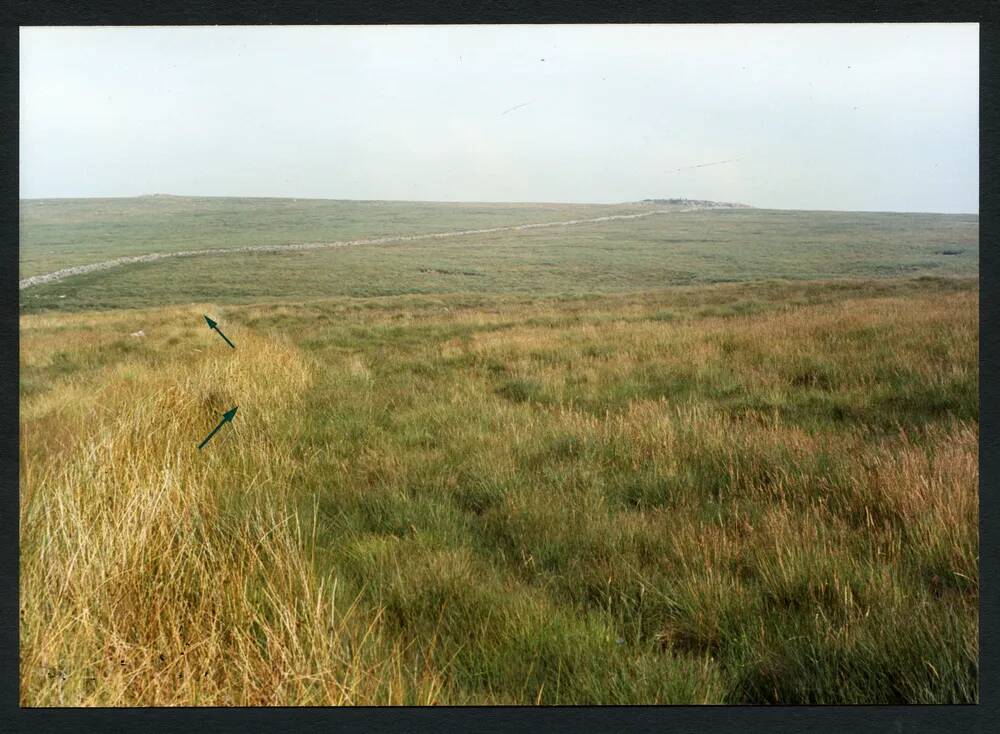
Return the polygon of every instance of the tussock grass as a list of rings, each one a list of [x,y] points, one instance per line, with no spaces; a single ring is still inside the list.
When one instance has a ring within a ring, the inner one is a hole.
[[[433,674],[408,676],[399,666],[399,653],[374,630],[378,614],[357,615],[356,602],[313,573],[309,529],[290,508],[288,480],[294,469],[280,432],[282,418],[303,407],[304,393],[313,379],[309,362],[292,346],[238,331],[239,349],[233,354],[210,332],[188,336],[176,352],[166,346],[201,314],[191,309],[157,315],[148,342],[121,351],[121,360],[89,372],[94,356],[81,346],[95,329],[103,332],[91,346],[101,350],[125,341],[108,341],[128,323],[121,317],[71,320],[79,331],[68,341],[84,369],[40,395],[23,400],[21,535],[22,703],[33,705],[265,705],[285,702],[346,703],[425,701],[433,698],[440,684]],[[26,328],[25,366],[45,373],[68,347],[63,330],[37,338],[45,320]],[[229,407],[240,404],[239,417],[200,452],[194,447]]]
[[[413,703],[929,703],[978,701],[978,298],[974,281],[902,280],[718,286],[575,300],[453,296],[211,308],[239,348],[234,353],[200,324],[200,308],[22,317],[22,694],[22,705]],[[241,413],[200,453],[193,446],[236,403]]]

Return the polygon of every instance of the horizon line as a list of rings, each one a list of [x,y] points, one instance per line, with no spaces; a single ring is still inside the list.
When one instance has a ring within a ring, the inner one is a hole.
[[[980,211],[945,211],[923,210],[801,208],[785,207],[763,207],[741,202],[724,202],[719,200],[682,197],[650,197],[646,200],[612,201],[496,200],[400,199],[342,198],[307,196],[241,195],[209,194],[183,194],[154,193],[116,196],[49,196],[19,197],[19,202],[63,200],[108,200],[169,198],[184,199],[264,199],[345,202],[421,203],[426,204],[504,204],[600,206],[615,206],[651,203],[656,198],[684,201],[708,201],[721,204],[738,204],[743,207],[760,211],[779,211],[906,214],[980,215]]]

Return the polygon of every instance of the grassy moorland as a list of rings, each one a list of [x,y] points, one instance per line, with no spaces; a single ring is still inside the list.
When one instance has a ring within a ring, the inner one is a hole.
[[[21,278],[124,256],[160,252],[372,238],[578,219],[639,212],[649,209],[642,205],[528,204],[401,202],[263,198],[189,197],[159,195],[131,198],[22,200],[20,207],[20,262]]]
[[[926,703],[978,701],[978,281],[937,250],[962,249],[927,231],[937,222],[880,236],[867,262],[959,270],[950,277],[767,281],[660,288],[640,275],[662,261],[629,262],[647,235],[622,236],[621,283],[592,288],[599,269],[619,263],[614,253],[564,241],[563,283],[578,275],[588,297],[527,295],[540,275],[521,262],[526,287],[357,299],[310,291],[283,303],[246,303],[254,294],[197,289],[194,259],[163,262],[151,300],[192,303],[136,310],[87,311],[86,304],[138,305],[120,289],[141,270],[103,273],[106,295],[67,298],[76,314],[26,306],[21,319],[21,703],[26,706],[434,703]],[[817,248],[768,248],[769,227],[741,237],[758,265],[753,277],[806,277]],[[815,278],[856,268],[861,247],[836,255],[837,222],[812,231],[801,214],[799,241],[828,243]],[[442,263],[487,268],[456,242],[432,253]],[[194,446],[233,404],[240,414],[201,452]],[[212,313],[239,348],[230,350],[203,325],[202,313]],[[401,246],[379,251],[391,274],[409,256]],[[977,228],[956,224],[954,238],[976,249]],[[270,300],[280,295],[262,270],[254,285]],[[677,242],[692,263],[700,248]],[[320,260],[291,272],[308,278]]]
[[[965,702],[978,700],[978,217],[970,216],[719,210],[375,246],[178,258],[90,273],[21,290],[21,702],[24,706],[432,703],[816,703]],[[414,234],[641,212],[641,206],[453,205],[152,197],[136,200],[23,202],[22,276],[133,254]],[[234,404],[240,414],[201,452],[195,445]],[[233,352],[203,324],[211,313],[239,347]]]
[[[771,211],[737,209],[670,213],[629,220],[391,244],[275,253],[238,253],[169,259],[84,274],[21,291],[22,312],[134,308],[211,301],[222,304],[280,302],[341,296],[374,297],[420,294],[521,295],[575,297],[659,289],[670,286],[770,279],[876,278],[909,276],[974,277],[978,275],[978,217],[969,215],[899,214]],[[46,225],[39,224],[40,213],[22,214],[22,232],[28,241],[22,275],[49,272],[74,264],[85,255],[97,261],[116,255],[251,244],[278,244],[405,232],[442,232],[478,225],[497,226],[651,210],[647,207],[600,207],[560,205],[465,205],[362,203],[348,216],[342,202],[311,203],[306,212],[327,212],[316,225],[305,214],[297,230],[291,225],[301,213],[293,202],[280,218],[278,203],[179,199],[171,207],[228,201],[226,225],[197,227],[202,220],[190,212],[157,218],[147,213],[141,228],[125,216],[120,223],[103,211],[103,203],[92,204],[97,228],[116,240],[107,252],[54,250],[50,257],[37,244],[53,228],[72,232],[63,238],[69,243],[94,240],[90,227],[76,224],[79,215],[59,217],[59,206],[48,205]],[[159,239],[151,242],[138,235],[155,222]],[[135,208],[158,206],[159,199],[133,200]]]

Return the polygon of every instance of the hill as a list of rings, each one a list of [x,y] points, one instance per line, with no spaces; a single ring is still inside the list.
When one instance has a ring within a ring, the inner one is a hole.
[[[684,285],[756,280],[893,277],[974,277],[978,272],[978,216],[971,215],[887,214],[709,208],[675,205],[497,205],[170,198],[166,200],[87,200],[25,203],[22,207],[22,278],[43,281],[45,273],[83,266],[80,273],[22,289],[21,311],[131,308],[212,300],[222,303],[446,293],[500,295],[509,293],[564,297],[649,290]],[[112,268],[85,272],[96,263],[123,260]]]

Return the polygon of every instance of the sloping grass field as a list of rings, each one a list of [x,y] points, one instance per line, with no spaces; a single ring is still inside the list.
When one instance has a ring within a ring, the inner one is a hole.
[[[113,199],[41,199],[21,201],[20,277],[37,275],[60,268],[86,264],[124,256],[184,250],[233,248],[249,245],[277,245],[431,233],[443,231],[486,228],[637,213],[650,210],[645,205],[447,203],[294,199],[247,199],[220,197],[153,196]]]
[[[212,301],[220,304],[274,302],[341,296],[370,297],[422,294],[576,296],[643,291],[682,285],[785,279],[978,276],[978,216],[962,215],[807,212],[736,209],[664,213],[635,219],[381,245],[264,253],[213,254],[126,265],[29,288],[20,294],[23,311],[135,308]],[[372,218],[372,234],[399,234],[412,224],[414,234],[651,212],[660,207],[561,205],[476,205],[360,204],[352,218],[344,215],[345,203],[314,204],[332,220],[338,214],[346,220],[327,234],[291,228],[269,200],[258,204],[229,204],[228,214],[193,240],[188,232],[199,220],[192,214],[144,215],[142,226],[159,233],[144,251],[126,241],[132,229],[126,214],[153,205],[124,199],[92,225],[117,234],[111,250],[99,251],[90,225],[60,236],[68,243],[80,242],[81,254],[38,244],[46,233],[66,229],[59,204],[47,204],[45,226],[22,213],[23,252],[22,278],[75,265],[80,258],[94,263],[121,254],[336,240],[350,227],[350,236],[367,236],[355,219]],[[197,209],[204,200],[221,209],[218,200],[193,199],[189,206]],[[173,228],[182,247],[168,245]],[[392,226],[384,222],[397,215],[403,223]]]
[[[183,258],[70,279],[21,292],[21,703],[25,706],[625,703],[935,703],[978,701],[978,222],[973,218],[848,215],[772,214],[748,210],[692,213],[529,233],[464,244],[457,241],[311,252],[285,272],[286,255],[234,256],[218,297],[197,278],[213,258]],[[318,283],[352,257],[351,281],[386,266],[387,295],[367,297],[302,286],[279,301],[281,284],[312,277]],[[488,273],[475,289],[433,280],[426,293],[410,266],[418,261],[442,271],[478,268]],[[739,282],[715,283],[692,263],[713,254]],[[697,274],[692,285],[676,285],[659,277],[673,260]],[[195,446],[235,404],[240,412],[203,450]],[[850,233],[879,217],[884,221],[863,248]],[[210,313],[238,347],[231,351],[203,322]],[[131,308],[158,272],[146,309]],[[243,293],[233,289],[253,267],[257,278]],[[556,263],[544,283],[535,257]],[[691,229],[713,232],[699,248]]]

